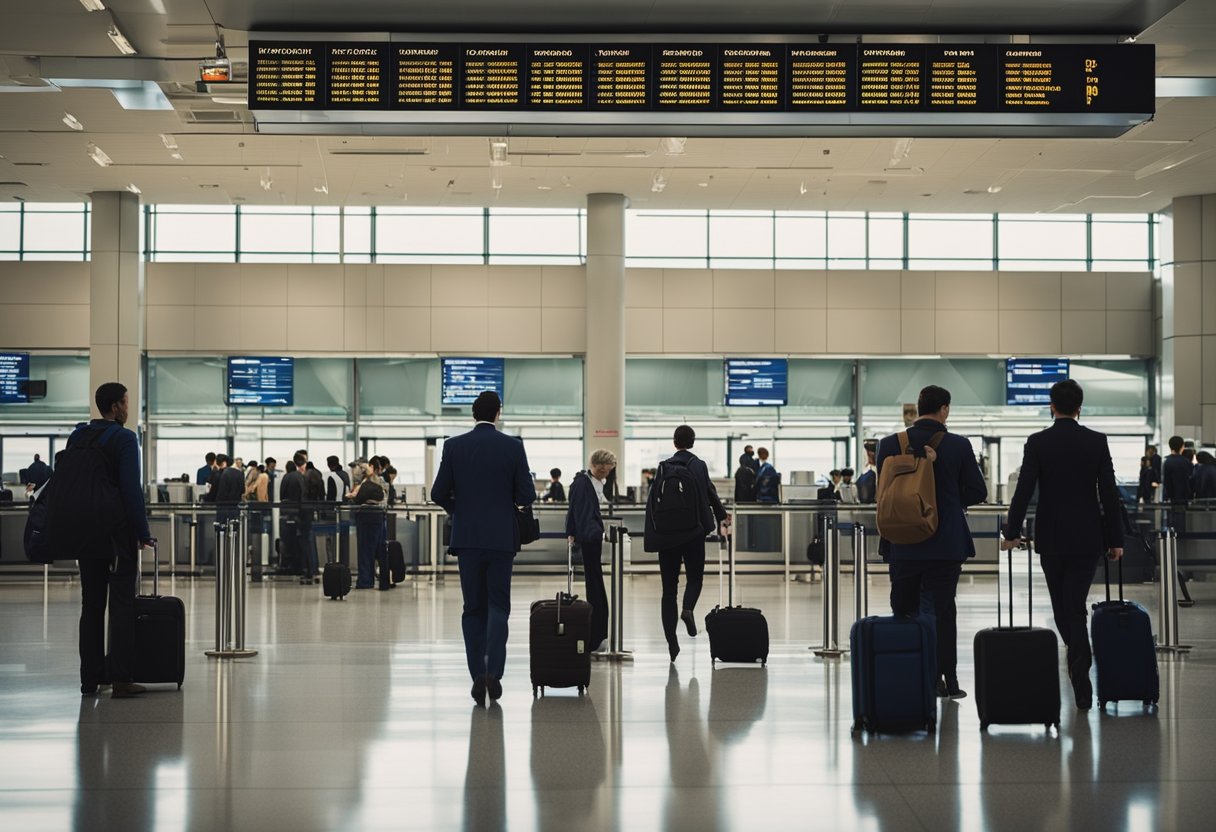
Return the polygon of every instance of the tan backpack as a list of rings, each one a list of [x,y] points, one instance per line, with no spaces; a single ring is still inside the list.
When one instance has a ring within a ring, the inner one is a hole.
[[[934,465],[936,450],[945,434],[938,431],[927,443],[925,456],[919,458],[911,452],[909,434],[905,431],[898,434],[900,453],[884,460],[877,488],[877,524],[881,537],[894,544],[914,544],[926,541],[936,533],[938,526]]]

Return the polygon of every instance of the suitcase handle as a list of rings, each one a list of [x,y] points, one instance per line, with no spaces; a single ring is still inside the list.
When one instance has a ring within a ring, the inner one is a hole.
[[[1107,555],[1103,555],[1104,577],[1106,602],[1111,602],[1109,565],[1110,559]],[[1119,602],[1124,601],[1123,570],[1122,559],[1118,559],[1118,576]]]
[[[719,607],[722,607],[724,578],[722,552],[725,547],[727,554],[727,569],[726,590],[727,608],[733,606],[734,575],[733,527],[725,527],[725,533],[721,533],[723,524],[719,523],[714,536],[719,544],[718,549],[719,595]]]
[[[1032,538],[1025,538],[1028,561],[1028,624],[1033,627],[1033,562],[1034,546]],[[1009,573],[1009,585],[1008,589],[1009,597],[1010,627],[1016,626],[1014,604],[1013,552],[1011,548],[1006,554]],[[998,627],[1004,626],[1001,593],[1001,584],[999,572],[999,558],[998,561]],[[998,533],[998,553],[1001,538]]]
[[[159,552],[157,539],[151,539],[154,563],[153,576],[153,596],[159,596]],[[142,554],[145,547],[141,544],[137,545],[136,595],[139,595],[142,583]]]

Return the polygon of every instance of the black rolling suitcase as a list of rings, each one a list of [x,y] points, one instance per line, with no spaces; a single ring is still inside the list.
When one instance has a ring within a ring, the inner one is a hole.
[[[151,595],[137,594],[134,604],[135,618],[135,645],[133,655],[133,681],[140,683],[175,683],[180,690],[184,680],[185,658],[185,607],[181,598],[159,595],[159,548],[154,544],[153,591]],[[137,571],[137,582],[142,576]]]
[[[708,636],[712,661],[766,664],[769,650],[769,634],[766,619],[759,609],[733,606],[734,572],[733,534],[719,535],[719,603],[705,617],[705,628]],[[728,575],[725,581],[728,587],[726,605],[722,605],[723,564],[722,554],[723,542],[727,551]]]
[[[1109,565],[1104,557],[1105,601],[1093,605],[1092,632],[1093,651],[1097,672],[1097,696],[1099,708],[1104,708],[1107,703],[1122,700],[1140,700],[1145,707],[1158,703],[1160,686],[1155,643],[1150,615],[1141,604],[1124,600],[1122,560],[1119,564],[1119,597],[1117,601],[1111,599]]]
[[[992,724],[1040,724],[1058,729],[1060,720],[1060,693],[1057,637],[1051,630],[1030,625],[1023,627],[1014,626],[1012,556],[1011,550],[1008,556],[1010,575],[1009,597],[1010,605],[1010,627],[1003,626],[1000,600],[999,559],[998,564],[998,626],[977,631],[974,640],[976,702],[982,731]],[[1028,540],[1027,547],[1030,570],[1031,597],[1028,601],[1028,615],[1032,623],[1033,546]]]
[[[567,593],[557,593],[556,598],[537,601],[531,605],[529,626],[530,650],[530,674],[534,697],[539,689],[543,696],[545,687],[577,687],[579,695],[583,694],[590,682],[591,670],[590,634],[592,611],[591,604],[572,595],[573,575],[572,547],[568,547],[568,582]]]
[[[405,579],[406,571],[406,567],[403,548],[401,543],[397,540],[387,541],[387,553],[390,578],[393,584],[402,583]]]

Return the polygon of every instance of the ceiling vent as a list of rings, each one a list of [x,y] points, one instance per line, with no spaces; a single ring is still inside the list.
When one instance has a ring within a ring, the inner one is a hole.
[[[240,113],[234,110],[196,109],[188,109],[187,113],[189,122],[197,124],[227,124],[242,123],[243,120]]]

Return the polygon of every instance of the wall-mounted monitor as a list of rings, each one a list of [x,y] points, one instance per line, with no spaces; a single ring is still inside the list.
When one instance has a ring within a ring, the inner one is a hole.
[[[725,393],[725,405],[730,406],[785,406],[788,402],[788,360],[783,358],[768,359],[726,359],[724,363]]]
[[[488,390],[496,392],[502,400],[504,392],[504,359],[500,357],[447,357],[441,359],[442,369],[442,406],[458,406],[472,404],[480,393]]]
[[[286,357],[234,356],[228,358],[227,385],[227,401],[229,405],[244,406],[292,406],[294,402],[294,359]]]
[[[29,397],[30,357],[28,353],[0,353],[0,404],[28,403]]]
[[[1066,358],[1009,358],[1006,362],[1006,403],[1010,406],[1022,406],[1045,407],[1050,404],[1050,389],[1055,383],[1069,379],[1071,362]]]

